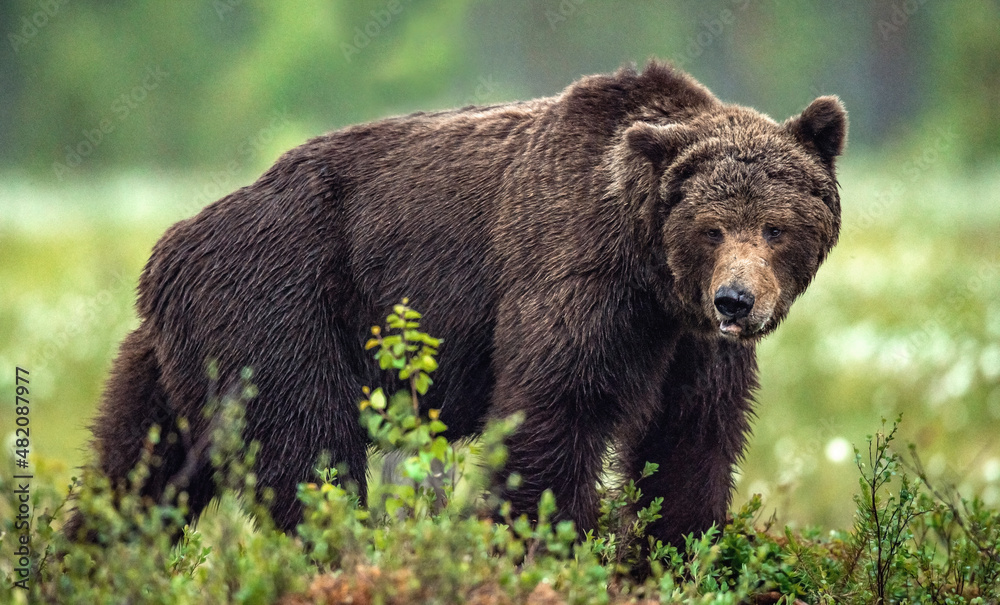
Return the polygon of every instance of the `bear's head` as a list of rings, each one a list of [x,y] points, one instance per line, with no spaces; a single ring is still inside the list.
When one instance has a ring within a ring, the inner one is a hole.
[[[803,292],[837,240],[840,226],[840,204],[833,164],[846,142],[847,115],[837,97],[816,98],[803,113],[780,124],[748,108],[720,105],[677,123],[636,122],[624,134],[624,143],[652,167],[651,194],[644,203],[656,279],[675,308],[679,303],[686,325],[698,332],[751,343],[773,330],[786,315],[793,301]]]

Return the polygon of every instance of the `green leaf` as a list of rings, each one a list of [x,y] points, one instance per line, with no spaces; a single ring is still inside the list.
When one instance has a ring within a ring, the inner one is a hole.
[[[390,409],[395,410],[402,410],[402,414],[410,414],[412,407],[411,397],[409,392],[401,390],[394,393],[391,398]]]
[[[398,427],[392,427],[389,431],[386,438],[389,443],[394,445],[398,443],[402,436],[402,430]]]
[[[423,482],[427,477],[429,472],[426,466],[420,461],[419,457],[413,456],[403,462],[403,474],[410,479],[418,483]]]
[[[435,438],[431,445],[430,452],[433,457],[441,461],[445,461],[449,445],[448,440],[440,436]]]
[[[393,490],[401,500],[404,503],[412,505],[415,499],[415,490],[413,486],[408,484],[404,484],[400,485],[396,485]]]
[[[427,424],[422,424],[414,429],[411,434],[411,438],[417,447],[422,447],[431,441],[430,429]]]
[[[384,393],[382,388],[376,388],[372,393],[370,398],[371,406],[378,410],[384,410],[386,406],[387,401]]]
[[[378,432],[383,420],[383,418],[377,414],[371,414],[367,420],[367,425],[368,431],[370,436],[375,437],[378,433]]]
[[[399,497],[390,496],[386,498],[385,505],[386,513],[392,518],[396,518],[396,514],[398,510],[404,507],[403,500]]]
[[[415,379],[414,383],[414,387],[420,395],[425,395],[429,387],[432,382],[429,376],[425,372],[420,372]]]

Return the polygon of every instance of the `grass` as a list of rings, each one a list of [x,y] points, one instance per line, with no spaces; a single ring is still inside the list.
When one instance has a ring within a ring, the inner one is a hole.
[[[913,602],[985,604],[1000,600],[1000,514],[977,499],[967,500],[948,489],[936,489],[913,452],[908,465],[892,447],[898,424],[868,436],[867,455],[858,451],[854,460],[860,475],[852,532],[782,531],[760,520],[761,498],[756,495],[723,527],[687,537],[684,545],[665,545],[644,534],[647,525],[659,518],[659,500],[636,512],[629,508],[642,498],[633,481],[619,489],[601,490],[601,515],[596,529],[579,536],[571,521],[551,522],[557,504],[549,491],[541,495],[534,523],[525,516],[511,518],[509,504],[492,502],[480,463],[496,470],[503,463],[503,441],[518,420],[492,423],[476,443],[449,443],[435,411],[417,417],[417,398],[426,392],[428,374],[435,370],[436,341],[419,331],[418,314],[400,304],[386,326],[396,328],[370,341],[383,368],[410,377],[396,394],[365,390],[361,418],[375,444],[405,452],[397,469],[402,479],[381,486],[384,497],[363,508],[350,488],[339,485],[336,469],[318,469],[317,482],[298,486],[306,514],[293,535],[275,531],[250,473],[257,446],[242,442],[244,404],[256,390],[247,382],[239,396],[209,400],[207,413],[216,420],[210,452],[222,496],[195,527],[184,526],[184,498],[174,507],[140,497],[136,487],[111,489],[104,478],[90,472],[72,487],[77,509],[84,512],[86,541],[72,543],[54,530],[65,516],[65,501],[43,463],[36,468],[30,502],[34,513],[29,534],[13,514],[20,508],[20,480],[0,471],[0,549],[10,556],[0,560],[0,571],[9,579],[0,586],[3,602],[102,603],[479,603],[709,603],[713,604],[810,602],[854,604]],[[154,459],[148,453],[130,475],[134,486],[140,485]],[[438,466],[442,472],[439,486],[422,483]],[[659,471],[647,464],[643,476]],[[154,428],[149,441],[161,438]]]

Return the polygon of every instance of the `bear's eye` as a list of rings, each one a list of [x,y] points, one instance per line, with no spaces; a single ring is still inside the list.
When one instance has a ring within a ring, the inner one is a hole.
[[[707,239],[714,243],[720,243],[723,239],[723,234],[721,229],[714,228],[712,229],[708,229],[704,232]]]
[[[764,230],[764,234],[765,238],[769,241],[773,241],[777,239],[781,236],[783,232],[780,228],[774,227],[766,227]]]

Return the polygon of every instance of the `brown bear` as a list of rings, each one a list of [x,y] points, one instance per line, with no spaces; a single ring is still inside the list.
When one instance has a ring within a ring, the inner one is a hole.
[[[752,109],[722,103],[694,79],[666,64],[652,62],[640,73],[633,69],[583,78],[557,96],[522,102],[396,117],[332,132],[285,153],[262,177],[171,227],[155,246],[137,288],[140,326],[123,341],[93,429],[101,470],[122,483],[138,460],[150,425],[174,432],[181,417],[191,424],[188,439],[161,439],[155,450],[161,461],[142,491],[158,499],[169,484],[186,490],[195,515],[215,493],[208,458],[190,446],[205,437],[206,359],[216,359],[221,385],[234,384],[245,365],[253,368],[258,395],[246,405],[246,439],[259,441],[258,485],[274,488],[273,517],[280,528],[292,529],[302,516],[295,485],[311,478],[322,452],[345,467],[364,498],[368,439],[357,418],[362,386],[380,383],[379,369],[362,347],[370,331],[403,296],[424,313],[424,329],[444,340],[434,384],[422,404],[439,409],[453,439],[477,433],[487,419],[522,411],[527,419],[510,438],[505,474],[519,473],[520,488],[503,492],[516,513],[535,511],[542,490],[553,490],[561,519],[572,519],[581,530],[594,526],[598,513],[597,484],[608,449],[613,448],[626,478],[637,477],[646,461],[659,463],[659,472],[639,482],[646,500],[663,496],[662,517],[650,530],[670,543],[724,521],[731,496],[731,474],[747,440],[756,377],[755,344],[783,319],[838,239],[840,208],[834,162],[846,142],[847,114],[836,97],[819,97],[800,114],[780,124]]]

